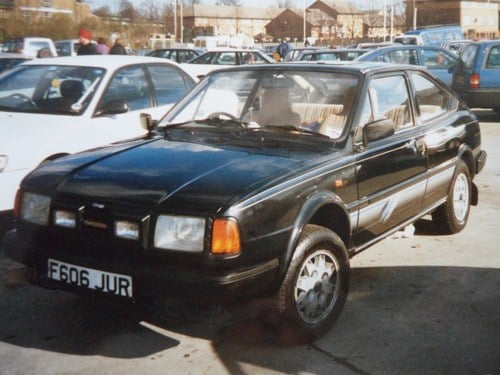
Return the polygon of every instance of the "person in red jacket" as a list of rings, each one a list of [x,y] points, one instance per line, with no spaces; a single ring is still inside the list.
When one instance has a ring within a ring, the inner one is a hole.
[[[90,31],[86,29],[82,28],[79,32],[79,38],[80,46],[77,52],[77,55],[95,55],[99,54],[95,45],[91,42],[92,38],[92,35]]]

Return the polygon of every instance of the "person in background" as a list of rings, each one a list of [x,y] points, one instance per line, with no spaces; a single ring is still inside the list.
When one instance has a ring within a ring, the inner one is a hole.
[[[290,51],[291,47],[286,39],[283,39],[277,48],[277,51],[281,58],[281,61],[283,61],[287,53]]]
[[[97,43],[96,48],[99,54],[104,54],[102,55],[109,54],[110,49],[105,38],[104,37],[100,37],[97,39]]]
[[[82,28],[79,32],[79,40],[80,46],[78,50],[77,55],[94,55],[99,54],[95,45],[95,44],[91,43],[92,37],[92,35],[90,31],[86,29]]]
[[[109,54],[117,54],[126,55],[127,53],[125,48],[121,43],[121,41],[118,37],[115,41],[114,45],[111,48],[109,52]]]

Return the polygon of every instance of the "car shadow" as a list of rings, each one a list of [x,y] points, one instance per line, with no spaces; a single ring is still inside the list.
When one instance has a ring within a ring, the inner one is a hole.
[[[461,373],[464,368],[476,373],[486,373],[498,365],[497,349],[500,343],[498,336],[491,332],[499,332],[500,290],[500,273],[498,269],[432,266],[353,268],[349,298],[340,319],[332,330],[314,342],[308,343],[305,335],[275,313],[269,300],[257,300],[242,306],[214,310],[207,306],[170,302],[143,304],[126,304],[77,296],[63,292],[42,289],[26,283],[23,267],[10,265],[0,270],[0,309],[4,323],[0,325],[0,340],[11,345],[65,354],[131,359],[153,356],[180,346],[186,336],[206,340],[217,358],[230,373],[243,374],[246,363],[286,373],[300,373],[331,374],[335,369],[342,368],[348,373],[378,373],[373,368],[374,362],[388,373],[412,373],[414,364],[409,358],[419,358],[418,373]],[[406,357],[407,365],[396,362],[394,357]],[[438,349],[446,347],[446,355]]]

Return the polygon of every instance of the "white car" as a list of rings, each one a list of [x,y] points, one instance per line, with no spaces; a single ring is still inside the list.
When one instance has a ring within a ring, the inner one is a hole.
[[[274,63],[274,60],[261,51],[256,49],[236,48],[214,48],[199,56],[198,56],[187,62],[182,64],[189,73],[197,77],[201,78],[208,73],[213,70],[224,68],[231,66],[249,64],[257,64]]]
[[[61,156],[125,139],[142,135],[146,132],[140,125],[140,113],[148,113],[154,118],[161,117],[196,84],[196,79],[174,62],[152,57],[106,55],[36,59],[25,63],[5,73],[0,80],[0,216],[10,213],[13,209],[16,192],[20,182],[28,172],[40,164]]]

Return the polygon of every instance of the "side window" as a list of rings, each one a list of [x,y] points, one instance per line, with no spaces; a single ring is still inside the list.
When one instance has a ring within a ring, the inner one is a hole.
[[[230,52],[221,52],[217,61],[217,64],[222,65],[236,65],[235,54],[236,53]]]
[[[155,93],[157,99],[158,105],[166,105],[175,103],[187,93],[191,89],[193,85],[191,81],[187,80],[183,73],[174,67],[158,65],[151,65],[147,67],[152,79]]]
[[[412,76],[416,92],[416,97],[417,105],[422,120],[428,120],[439,116],[448,111],[451,99],[451,97],[448,93],[428,79],[420,74],[414,73]]]
[[[372,116],[373,120],[388,118],[392,119],[396,127],[396,130],[413,125],[411,116],[410,103],[406,81],[403,75],[397,75],[395,76],[389,76],[373,79],[370,83],[369,87],[370,99],[372,107]]]
[[[363,127],[366,123],[378,120],[387,119],[392,119],[396,128],[396,131],[410,127],[414,125],[411,114],[410,103],[407,84],[404,75],[397,75],[395,76],[389,76],[374,78],[369,84],[368,89],[361,99],[361,105],[355,135],[355,141],[361,141]]]
[[[464,64],[464,67],[470,69],[473,67],[474,61],[477,54],[478,48],[478,46],[471,44],[469,45],[464,47],[464,49],[460,57]]]
[[[141,66],[134,66],[121,69],[115,75],[108,86],[101,100],[99,108],[112,101],[123,101],[129,106],[130,110],[137,110],[151,107],[152,100],[150,90],[144,70]]]
[[[500,46],[495,46],[490,49],[490,50],[486,63],[486,68],[493,69],[500,69]]]
[[[431,50],[422,50],[424,61],[425,66],[429,69],[447,69],[454,66],[454,60],[450,57],[441,51]]]
[[[254,63],[267,63],[267,61],[263,58],[257,54],[256,53],[252,53],[252,55]]]

